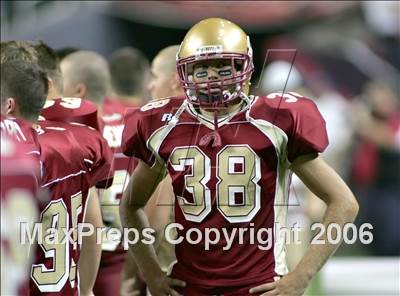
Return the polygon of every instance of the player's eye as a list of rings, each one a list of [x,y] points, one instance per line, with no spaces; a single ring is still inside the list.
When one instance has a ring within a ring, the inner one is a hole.
[[[196,78],[203,78],[207,77],[207,71],[199,71],[195,73]]]
[[[223,69],[218,71],[219,76],[230,76],[232,73],[231,69]]]

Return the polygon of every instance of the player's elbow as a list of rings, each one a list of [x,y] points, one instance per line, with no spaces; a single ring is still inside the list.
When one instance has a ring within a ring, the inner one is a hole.
[[[129,204],[127,201],[128,198],[124,195],[121,200],[120,203],[119,208],[119,212],[121,223],[123,226],[127,226],[126,225],[128,221],[127,221],[129,209]]]
[[[359,205],[354,195],[351,193],[347,198],[345,203],[344,204],[344,210],[346,214],[346,215],[350,220],[354,221],[359,211]]]

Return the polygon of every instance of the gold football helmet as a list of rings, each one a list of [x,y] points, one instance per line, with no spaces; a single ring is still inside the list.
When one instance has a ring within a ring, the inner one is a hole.
[[[180,46],[177,56],[177,68],[181,81],[183,87],[189,100],[192,104],[210,107],[216,107],[225,106],[229,102],[244,95],[248,96],[249,88],[249,82],[254,68],[252,56],[252,50],[249,39],[245,32],[237,25],[227,20],[219,18],[210,18],[201,21],[193,26],[188,32]],[[232,70],[229,75],[225,75],[218,80],[214,80],[200,83],[194,82],[192,74],[195,64],[216,60],[222,60],[230,65]]]

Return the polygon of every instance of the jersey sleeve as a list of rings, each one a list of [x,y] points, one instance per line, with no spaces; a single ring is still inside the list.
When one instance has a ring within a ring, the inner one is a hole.
[[[139,108],[134,110],[131,110],[127,113],[125,125],[122,137],[122,145],[121,143],[122,152],[127,156],[131,157],[135,157],[141,160],[151,167],[155,161],[155,156],[148,148],[146,144],[147,140],[145,136],[145,131],[143,131],[143,118]]]
[[[81,124],[75,123],[70,123],[69,127],[78,143],[84,151],[84,162],[86,167],[88,179],[90,186],[95,186],[99,188],[107,188],[112,185],[113,175],[113,154],[106,141],[97,130]]]
[[[100,158],[97,164],[94,168],[94,172],[92,173],[93,183],[95,183],[97,188],[107,188],[111,186],[113,181],[113,154],[106,141],[101,139],[100,150]]]
[[[286,157],[291,163],[298,157],[304,155],[314,153],[320,153],[324,151],[328,144],[328,139],[325,121],[321,115],[315,103],[311,100],[296,93],[291,92],[289,93],[273,93],[267,96],[258,98],[252,109],[252,115],[256,118],[261,118],[271,123],[279,128],[285,133],[287,138],[286,151]]]
[[[312,100],[304,98],[300,98],[296,107],[291,110],[291,112],[293,123],[292,130],[288,140],[288,148],[287,152],[289,161],[293,161],[300,156],[313,153],[320,153],[324,151],[328,145],[328,138],[326,128],[326,124],[316,105]]]
[[[89,181],[92,186],[94,185],[98,188],[106,188],[110,187],[113,181],[113,154],[107,143],[105,139],[102,138],[100,134],[96,132],[96,135],[95,135],[97,143],[93,148],[93,163],[91,166],[89,176],[90,177]]]

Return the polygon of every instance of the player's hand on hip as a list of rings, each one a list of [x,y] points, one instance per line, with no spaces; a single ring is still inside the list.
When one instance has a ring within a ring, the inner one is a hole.
[[[143,285],[145,284],[140,284],[138,279],[135,277],[132,278],[124,279],[121,284],[120,289],[120,296],[140,296],[141,294],[142,287],[139,285]]]
[[[162,274],[164,275],[155,278],[149,282],[148,283],[148,287],[152,296],[165,296],[169,295],[174,296],[181,296],[181,294],[176,291],[174,287],[185,287],[186,283],[185,282],[178,279],[172,278],[166,275],[166,274]]]
[[[307,287],[308,283],[305,279],[292,272],[286,275],[277,281],[264,284],[258,286],[250,289],[249,292],[253,294],[257,293],[262,296],[303,296],[304,292]]]

